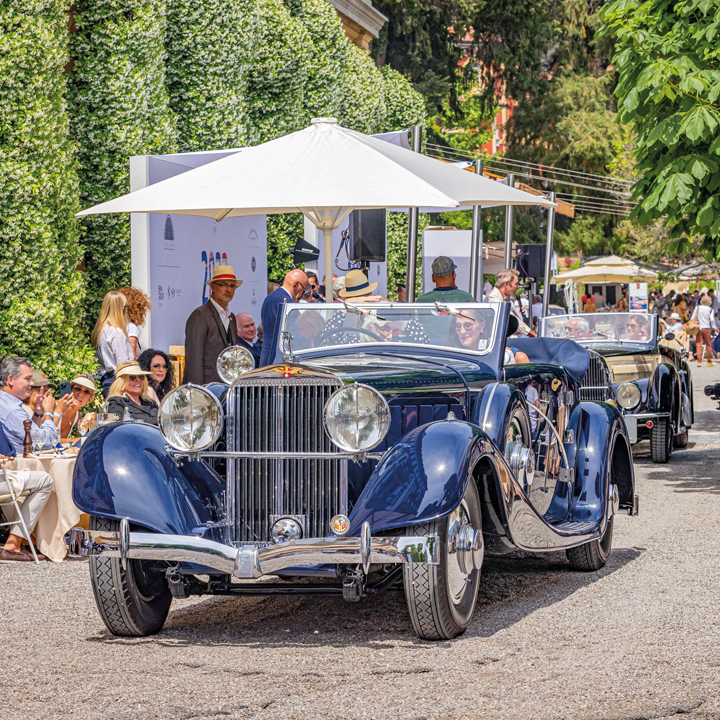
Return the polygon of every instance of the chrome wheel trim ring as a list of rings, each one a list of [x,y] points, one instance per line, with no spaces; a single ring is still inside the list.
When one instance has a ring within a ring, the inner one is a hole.
[[[471,525],[468,509],[464,499],[454,512],[449,516],[446,536],[447,552],[447,565],[446,570],[449,601],[456,608],[461,607],[467,591],[472,589],[473,574],[479,570],[484,556],[484,546],[481,532],[477,532]],[[463,547],[463,541],[469,537],[476,540],[476,546],[475,550]],[[476,568],[466,572],[465,568],[472,566],[474,563]]]

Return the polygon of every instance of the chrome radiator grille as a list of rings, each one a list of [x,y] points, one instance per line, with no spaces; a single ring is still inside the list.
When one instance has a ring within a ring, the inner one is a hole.
[[[261,542],[270,540],[271,517],[281,515],[302,516],[305,537],[322,537],[328,533],[330,519],[337,513],[347,513],[347,459],[264,458],[260,459],[234,459],[228,461],[228,516],[235,531],[235,542]],[[323,412],[326,401],[341,384],[332,378],[257,378],[234,386],[228,394],[227,415],[234,427],[227,427],[228,449],[234,451],[295,453],[340,452],[326,435],[323,424]]]
[[[588,350],[590,357],[590,363],[583,379],[579,393],[579,399],[582,401],[590,400],[599,401],[607,401],[610,397],[610,379],[608,370],[601,356],[592,350]]]

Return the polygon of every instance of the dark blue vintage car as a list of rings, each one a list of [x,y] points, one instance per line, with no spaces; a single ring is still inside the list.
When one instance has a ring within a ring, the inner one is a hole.
[[[672,332],[662,336],[658,329],[659,318],[653,314],[627,313],[596,313],[558,316],[543,318],[540,324],[540,336],[552,338],[570,338],[603,357],[613,390],[613,397],[621,408],[632,444],[640,440],[649,440],[652,460],[658,463],[668,463],[674,447],[682,448],[687,446],[689,432],[694,420],[692,376],[681,345],[676,342]]]
[[[148,635],[162,629],[173,597],[207,594],[336,594],[351,602],[385,589],[404,589],[413,628],[422,639],[449,639],[463,633],[473,616],[485,553],[566,551],[571,567],[585,572],[602,568],[611,552],[614,515],[638,513],[630,444],[620,410],[607,400],[609,387],[597,388],[598,357],[571,340],[506,339],[511,321],[507,304],[446,305],[370,303],[285,306],[274,364],[254,371],[247,351],[232,347],[217,360],[225,384],[178,387],[164,398],[159,414],[160,429],[128,421],[101,426],[87,439],[78,458],[74,482],[74,503],[92,517],[90,531],[75,529],[70,540],[74,554],[90,555],[90,575],[98,607],[108,630],[119,635]],[[505,364],[521,352],[531,363]]]

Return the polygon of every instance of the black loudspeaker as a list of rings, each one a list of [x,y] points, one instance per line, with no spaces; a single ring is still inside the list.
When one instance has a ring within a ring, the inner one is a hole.
[[[518,244],[516,247],[516,267],[521,278],[543,278],[544,274],[546,254],[546,244]]]
[[[318,259],[319,255],[319,249],[315,247],[301,238],[297,241],[293,250],[293,261],[295,265],[298,265],[307,262],[311,262]]]
[[[357,210],[352,212],[349,217],[349,231],[347,252],[348,258],[351,262],[361,261],[366,262],[385,262],[386,222],[386,209],[370,210]]]

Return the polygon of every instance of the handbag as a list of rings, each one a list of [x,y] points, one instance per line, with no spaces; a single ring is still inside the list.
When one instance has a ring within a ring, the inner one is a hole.
[[[685,328],[686,333],[692,337],[695,337],[698,333],[700,328],[699,325],[699,321],[696,319],[691,319],[686,323]]]

